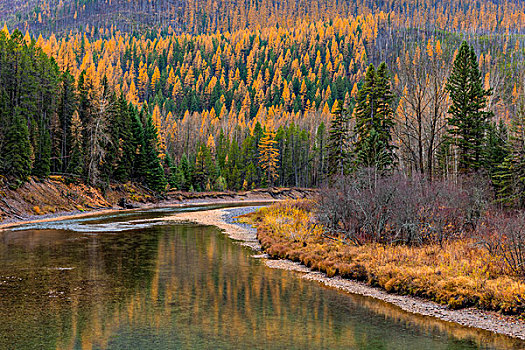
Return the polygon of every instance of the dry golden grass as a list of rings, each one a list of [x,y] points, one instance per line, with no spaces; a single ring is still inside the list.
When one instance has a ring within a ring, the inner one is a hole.
[[[34,214],[37,215],[41,215],[42,213],[42,211],[39,206],[34,206],[33,209]]]
[[[500,311],[506,314],[523,314],[525,310],[525,283],[518,278],[508,274],[500,258],[492,256],[472,239],[447,241],[442,246],[435,244],[420,246],[402,246],[374,244],[355,246],[324,236],[322,228],[315,225],[310,209],[311,203],[304,201],[292,201],[276,204],[260,210],[243,220],[257,224],[258,236],[263,248],[270,256],[298,261],[313,269],[324,272],[330,276],[337,275],[362,281],[394,293],[423,297],[447,305],[452,308],[475,307],[483,309]]]

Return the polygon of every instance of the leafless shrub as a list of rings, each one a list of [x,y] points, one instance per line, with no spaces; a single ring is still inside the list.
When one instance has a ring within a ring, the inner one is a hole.
[[[380,176],[372,170],[364,170],[350,176],[338,178],[332,186],[321,191],[317,208],[317,220],[333,234],[340,235],[348,241],[359,245],[365,242],[378,242],[390,244],[422,244],[430,241],[442,243],[448,238],[458,236],[466,230],[474,230],[489,202],[489,193],[480,187],[472,188],[464,184],[471,184],[473,179],[467,179],[457,184],[444,181],[431,181],[419,176],[407,177],[401,174],[394,174],[387,176]]]
[[[501,212],[496,215],[485,219],[485,221],[478,231],[481,241],[493,257],[500,259],[505,268],[510,272],[520,276],[525,277],[525,212],[513,212],[503,213]]]
[[[459,202],[455,205],[464,213],[464,220],[463,227],[464,231],[474,232],[477,228],[478,224],[483,217],[485,212],[489,209],[494,209],[491,206],[493,196],[491,187],[486,177],[480,174],[474,174],[459,178],[459,183],[457,187],[461,193],[458,197]]]

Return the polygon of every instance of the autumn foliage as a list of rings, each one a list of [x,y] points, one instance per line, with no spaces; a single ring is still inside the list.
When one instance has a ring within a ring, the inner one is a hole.
[[[285,258],[302,263],[311,268],[325,273],[329,276],[337,275],[361,281],[384,289],[389,292],[423,297],[454,308],[460,308],[473,306],[489,310],[496,310],[509,314],[522,314],[525,310],[525,299],[522,294],[524,284],[499,257],[482,246],[476,237],[467,237],[461,240],[449,239],[440,243],[433,243],[412,246],[392,244],[383,244],[372,242],[361,245],[348,244],[342,236],[327,235],[325,229],[317,224],[313,202],[296,201],[276,204],[260,210],[249,219],[257,225],[259,239],[265,251],[274,258]]]

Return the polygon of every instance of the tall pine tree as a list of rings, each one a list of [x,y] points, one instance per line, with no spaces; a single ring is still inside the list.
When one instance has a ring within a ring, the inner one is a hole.
[[[512,120],[508,140],[505,145],[500,143],[497,154],[498,161],[504,155],[504,160],[498,165],[497,165],[492,177],[500,202],[520,208],[525,208],[525,102],[522,98],[518,105],[518,112],[514,119]],[[490,142],[491,137],[491,133],[489,128],[489,134],[487,138]]]
[[[375,67],[371,64],[367,70],[364,83],[357,95],[355,115],[356,122],[355,127],[354,158],[356,167],[374,168],[381,170],[387,169],[393,165],[395,161],[394,147],[392,144],[392,138],[391,134],[394,123],[393,121],[394,115],[392,107],[393,95],[391,91],[391,86],[386,64],[382,62],[376,71]]]
[[[491,90],[483,89],[483,82],[476,55],[473,48],[463,42],[454,61],[452,72],[447,82],[446,87],[452,103],[448,111],[449,115],[448,123],[451,127],[448,131],[449,137],[453,140],[459,151],[458,171],[465,173],[479,170],[482,164],[483,145],[489,119],[493,113],[486,111],[487,97],[491,95]]]
[[[18,185],[27,179],[30,174],[31,164],[31,146],[29,140],[29,134],[26,122],[20,115],[16,109],[12,115],[7,118],[7,126],[5,130],[5,134],[2,146],[0,150],[0,173],[4,175],[10,180],[12,184]]]
[[[348,168],[348,162],[347,145],[349,137],[348,120],[348,111],[342,107],[342,104],[337,101],[333,112],[333,116],[329,130],[328,151],[328,172],[330,176],[341,176],[345,174]]]
[[[148,187],[154,191],[161,192],[165,190],[167,183],[161,162],[159,158],[158,146],[158,132],[153,122],[151,114],[145,113],[145,119],[143,136],[144,134],[142,152],[145,168],[145,182]]]

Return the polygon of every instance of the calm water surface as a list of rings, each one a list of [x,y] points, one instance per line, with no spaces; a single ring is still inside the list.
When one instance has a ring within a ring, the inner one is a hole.
[[[318,283],[301,279],[297,273],[268,269],[261,260],[251,258],[252,252],[234,243],[215,228],[185,224],[168,225],[150,220],[172,213],[175,209],[163,209],[36,225],[29,225],[0,234],[0,349],[525,349],[525,344],[509,338],[471,329],[425,317],[411,315],[385,303],[368,298],[346,294],[324,287]]]

